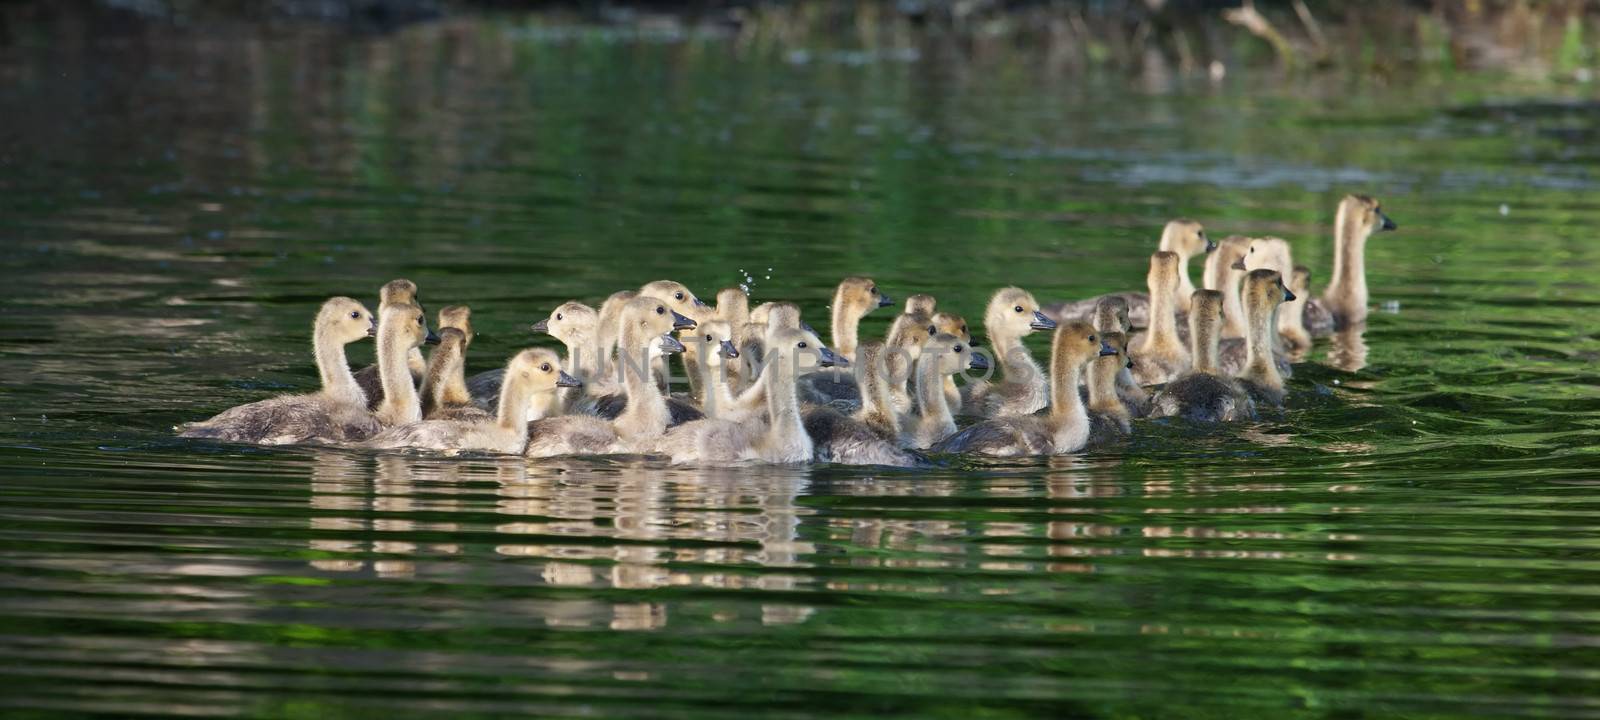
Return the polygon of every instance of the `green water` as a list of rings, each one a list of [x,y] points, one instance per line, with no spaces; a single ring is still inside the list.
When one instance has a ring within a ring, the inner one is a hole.
[[[1223,83],[1053,73],[1024,56],[966,62],[938,50],[872,55],[741,46],[727,39],[541,29],[516,19],[456,20],[363,38],[306,28],[124,31],[71,15],[13,25],[0,65],[0,615],[0,710],[40,713],[177,713],[296,717],[395,715],[1133,717],[1600,716],[1600,326],[1598,120],[1591,89],[1461,77],[1274,79],[1236,71]],[[485,370],[531,342],[525,326],[557,304],[671,277],[702,293],[747,281],[756,300],[796,299],[820,328],[837,278],[867,272],[891,295],[928,291],[975,322],[990,291],[1014,283],[1048,301],[1140,287],[1161,224],[1176,215],[1200,218],[1212,234],[1281,234],[1325,284],[1336,201],[1352,191],[1376,194],[1402,230],[1372,239],[1368,262],[1376,312],[1364,334],[1321,343],[1293,379],[1291,410],[1281,418],[1206,431],[1142,423],[1131,446],[1099,453],[905,473],[837,467],[677,470],[642,461],[445,461],[332,450],[211,446],[171,438],[172,424],[317,382],[306,339],[318,301],[338,293],[367,300],[391,277],[416,279],[430,307],[468,303],[480,332],[470,364]]]

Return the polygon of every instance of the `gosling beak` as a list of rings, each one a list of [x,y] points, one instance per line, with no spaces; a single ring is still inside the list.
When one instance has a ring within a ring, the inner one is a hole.
[[[570,375],[564,371],[558,371],[558,377],[556,383],[556,387],[569,387],[571,388],[582,387],[583,383],[578,379]]]
[[[549,321],[547,317],[531,325],[530,330],[535,333],[549,333]]]
[[[709,308],[710,306],[702,300],[697,297],[695,297],[693,303],[696,307],[705,308]]]
[[[441,341],[440,337],[430,328],[425,336],[424,343],[428,345],[438,345]]]
[[[1057,327],[1057,323],[1053,320],[1039,311],[1034,311],[1033,315],[1033,319],[1029,326],[1034,330],[1052,330]]]
[[[694,329],[697,323],[692,319],[680,314],[672,310],[673,330],[683,330]],[[679,347],[679,351],[683,350],[680,342]]]
[[[1393,231],[1398,229],[1398,225],[1385,214],[1380,211],[1378,214],[1380,221],[1379,231]]]
[[[723,340],[721,343],[721,351],[724,357],[730,359],[739,359],[740,353],[730,340]]]
[[[377,335],[377,324],[374,318],[369,324],[367,331],[367,336],[375,338]]]
[[[669,334],[661,336],[661,341],[662,351],[667,354],[676,354],[685,352],[686,348],[677,338]]]
[[[1285,297],[1284,302],[1293,302],[1298,298],[1293,292],[1286,288],[1284,290]]]
[[[969,365],[969,369],[978,370],[986,370],[991,368],[990,362],[986,355],[978,353],[974,353],[970,356]]]
[[[1240,256],[1231,266],[1231,269],[1243,271],[1248,269],[1247,268],[1244,261],[1244,257]]]
[[[1102,340],[1100,346],[1099,356],[1110,356],[1118,354],[1118,351]]]
[[[1205,253],[1210,253],[1214,251],[1218,248],[1218,244],[1213,240],[1209,238],[1205,238],[1206,244]]]
[[[819,363],[821,367],[840,367],[848,365],[848,360],[840,356],[830,349],[825,346],[819,345],[817,349],[819,354]]]
[[[800,324],[800,328],[810,334],[815,335],[820,335],[816,332],[814,328],[807,323],[802,321]]]
[[[878,304],[878,307],[887,307],[895,303],[892,297],[885,294],[880,293]]]

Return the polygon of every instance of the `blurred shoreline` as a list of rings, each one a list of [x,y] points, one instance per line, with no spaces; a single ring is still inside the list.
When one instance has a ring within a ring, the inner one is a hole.
[[[814,0],[786,3],[718,2],[543,3],[514,0],[27,0],[0,4],[0,46],[11,44],[24,25],[67,15],[94,15],[99,27],[161,23],[203,31],[237,25],[296,27],[315,25],[333,32],[388,33],[413,25],[489,14],[516,20],[533,34],[595,32],[667,42],[719,39],[804,60],[807,52],[853,50],[889,57],[951,56],[976,63],[1020,57],[1065,72],[1106,71],[1218,78],[1238,69],[1265,70],[1291,76],[1322,72],[1355,72],[1372,77],[1426,73],[1493,72],[1536,81],[1589,84],[1599,68],[1600,1],[1477,0],[1391,3],[1300,0],[1095,0],[1091,2],[1000,2],[981,0],[903,0],[853,3]]]

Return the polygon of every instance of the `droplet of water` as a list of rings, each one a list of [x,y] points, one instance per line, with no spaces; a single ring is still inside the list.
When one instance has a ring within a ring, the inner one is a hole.
[[[1502,216],[1508,216],[1510,209],[1508,204],[1502,203],[1499,207],[1499,214]]]

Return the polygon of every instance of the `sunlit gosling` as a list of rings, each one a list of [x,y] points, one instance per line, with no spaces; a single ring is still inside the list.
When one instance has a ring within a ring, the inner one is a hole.
[[[422,307],[418,295],[418,288],[414,282],[403,278],[390,281],[380,288],[379,314],[386,307],[393,305],[416,305],[420,310]],[[384,396],[377,365],[372,364],[355,373],[356,380],[367,396],[369,409],[376,409]],[[412,375],[414,383],[419,383],[426,377],[427,363],[420,348],[413,348],[407,355],[407,366]]]
[[[897,419],[890,405],[885,342],[870,341],[859,345],[855,364],[862,399],[860,408],[853,413],[846,413],[834,407],[816,406],[805,408],[802,413],[804,427],[813,444],[815,461],[854,465],[880,465],[910,467],[917,464],[918,458],[899,447]]]
[[[853,360],[858,343],[859,323],[872,310],[894,304],[892,298],[880,291],[872,279],[865,277],[846,277],[837,287],[832,303],[831,329],[833,344],[832,350],[847,360]]]
[[[1211,252],[1217,246],[1206,235],[1201,223],[1185,219],[1174,219],[1164,226],[1157,250],[1171,252],[1178,256],[1180,269],[1180,301],[1176,304],[1179,314],[1186,313],[1189,294],[1194,289],[1189,276],[1188,263],[1191,258]],[[1117,297],[1128,305],[1131,327],[1146,328],[1149,322],[1149,294],[1137,292],[1118,292],[1072,302],[1056,303],[1044,309],[1045,314],[1060,322],[1073,321],[1092,321],[1092,314],[1100,301]]]
[[[748,294],[741,287],[728,287],[719,291],[716,297],[716,307],[712,319],[727,323],[732,335],[731,339],[735,349],[742,347],[746,338],[746,330],[750,324],[750,310]],[[735,392],[742,391],[747,383],[741,376],[742,364],[737,362],[723,365],[728,378],[729,387]]]
[[[1254,404],[1237,381],[1219,371],[1218,351],[1224,302],[1223,294],[1214,290],[1198,290],[1193,294],[1189,318],[1193,369],[1169,383],[1152,399],[1150,415],[1154,417],[1179,417],[1196,422],[1225,422],[1255,417]]]
[[[1119,296],[1107,296],[1097,303],[1094,313],[1093,325],[1098,332],[1105,333],[1117,332],[1127,336],[1131,334],[1131,323],[1126,299]],[[1150,395],[1137,381],[1132,374],[1131,364],[1125,363],[1118,371],[1115,378],[1116,392],[1135,417],[1142,417],[1148,406]]]
[[[1176,308],[1175,297],[1179,284],[1179,268],[1177,254],[1160,250],[1152,255],[1147,280],[1151,300],[1148,330],[1132,350],[1132,354],[1138,358],[1132,371],[1135,379],[1141,384],[1146,385],[1163,383],[1177,376],[1190,367],[1189,353],[1176,332]]]
[[[1224,297],[1223,323],[1221,338],[1244,337],[1243,312],[1239,297],[1239,286],[1247,269],[1243,260],[1249,250],[1250,238],[1234,235],[1226,238],[1219,243],[1217,249],[1207,256],[1203,280],[1205,288],[1222,292]]]
[[[559,358],[555,352],[547,349],[527,349],[516,354],[505,368],[505,380],[496,415],[491,417],[458,420],[432,419],[387,429],[368,442],[367,446],[377,448],[410,448],[456,453],[470,451],[511,454],[523,453],[529,430],[529,423],[557,410],[560,402],[556,392],[559,387],[579,387],[580,381],[561,370]],[[459,333],[455,328],[447,328],[444,332]]]
[[[1277,317],[1278,347],[1285,353],[1292,355],[1302,354],[1311,347],[1312,339],[1303,322],[1305,305],[1309,298],[1309,293],[1303,291],[1295,293],[1296,299],[1281,306]],[[1277,271],[1287,282],[1293,278],[1294,266],[1290,246],[1284,239],[1273,237],[1253,238],[1245,260],[1247,270],[1268,269]]]
[[[624,391],[621,401],[623,408],[612,422],[594,415],[576,414],[543,419],[530,424],[526,455],[533,457],[582,454],[627,453],[647,451],[667,428],[672,416],[665,398],[651,375],[651,362],[656,354],[682,352],[685,346],[670,333],[695,327],[694,321],[668,308],[665,302],[651,297],[640,296],[628,301],[618,313],[619,346],[616,365]],[[586,403],[600,399],[587,395],[578,407],[581,412]]]
[[[771,333],[788,329],[802,329],[816,334],[807,324],[802,321],[799,306],[788,302],[765,303],[752,311],[752,322],[747,326],[744,343],[739,346],[741,367],[740,374],[745,386],[737,395],[736,413],[746,416],[752,416],[764,413],[766,408],[765,385],[759,381],[759,374],[764,366],[764,358],[767,338]]]
[[[438,344],[429,355],[428,368],[419,391],[424,419],[482,420],[492,416],[474,403],[464,373],[466,353],[474,336],[470,320],[470,309],[466,306],[450,306],[440,310],[438,316]]]
[[[707,417],[718,417],[732,412],[736,406],[736,399],[731,388],[730,369],[737,364],[740,354],[733,341],[733,333],[729,322],[721,320],[712,320],[699,324],[694,331],[695,336],[685,342],[685,356],[692,355],[697,359],[686,363],[698,376],[694,384],[696,400]]]
[[[1071,453],[1083,448],[1089,436],[1089,419],[1078,389],[1085,365],[1096,357],[1117,354],[1115,349],[1101,342],[1098,334],[1088,322],[1071,322],[1058,327],[1052,342],[1049,411],[1043,414],[1015,415],[987,419],[963,429],[933,447],[934,452],[949,453],[969,452],[995,456],[1020,456]]]
[[[367,398],[348,368],[344,345],[374,335],[375,329],[373,317],[361,303],[348,297],[334,297],[323,303],[313,325],[313,350],[321,381],[321,391],[308,394],[282,396],[230,408],[207,420],[180,425],[177,429],[181,437],[261,444],[332,443],[359,441],[378,431],[380,425],[367,408]]]
[[[576,301],[568,301],[558,306],[545,317],[531,324],[530,329],[534,334],[547,334],[561,342],[567,352],[562,361],[562,369],[580,380],[583,384],[578,387],[562,387],[557,392],[563,409],[570,409],[584,393],[601,395],[621,391],[620,385],[606,383],[606,376],[602,370],[603,359],[599,347],[599,314],[595,309]],[[498,400],[504,368],[498,368],[471,376],[465,382],[476,406],[487,410],[498,407]]]
[[[1341,200],[1337,211],[1335,225],[1334,267],[1331,282],[1320,300],[1333,318],[1336,328],[1342,328],[1366,321],[1368,313],[1368,292],[1365,274],[1364,254],[1367,240],[1375,232],[1396,230],[1397,226],[1382,210],[1379,202],[1373,198],[1361,195],[1348,195]]]
[[[1285,287],[1280,274],[1272,270],[1260,269],[1247,274],[1242,292],[1248,330],[1246,364],[1238,376],[1239,382],[1257,405],[1282,405],[1286,396],[1284,381],[1273,352],[1273,339],[1276,334],[1276,315],[1280,304],[1294,299],[1293,294]]]
[[[964,413],[987,417],[1031,414],[1045,407],[1049,401],[1049,383],[1022,340],[1036,330],[1051,330],[1057,327],[1056,323],[1040,311],[1038,303],[1030,293],[1015,287],[1006,287],[996,292],[988,303],[984,317],[985,331],[1001,373],[999,381],[975,381],[962,386],[962,409]]]
[[[838,357],[813,334],[802,330],[779,330],[768,337],[766,365],[760,377],[767,387],[768,411],[764,422],[740,422],[718,419],[706,419],[684,424],[661,435],[655,444],[655,452],[665,455],[674,463],[720,463],[754,461],[776,464],[802,463],[813,460],[814,446],[805,428],[794,384],[798,374],[820,367],[832,366]]]
[[[987,357],[973,352],[969,343],[949,333],[939,333],[930,338],[919,355],[916,365],[915,387],[918,399],[916,412],[906,417],[902,423],[901,443],[908,447],[928,448],[954,434],[958,430],[944,391],[944,382],[955,374],[969,369],[979,371],[987,370],[991,367]]]
[[[1087,372],[1087,410],[1091,421],[1089,444],[1100,444],[1117,440],[1131,434],[1132,428],[1131,423],[1134,413],[1124,402],[1117,392],[1116,383],[1119,372],[1133,365],[1128,352],[1126,336],[1120,332],[1100,332],[1100,337],[1105,344],[1115,350],[1115,354],[1100,356],[1090,362]]]

